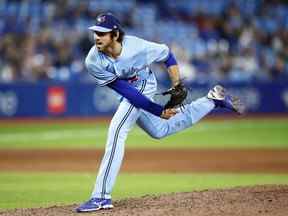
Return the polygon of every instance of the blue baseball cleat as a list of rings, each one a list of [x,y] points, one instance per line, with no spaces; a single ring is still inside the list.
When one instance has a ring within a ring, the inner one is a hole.
[[[111,199],[110,199],[92,198],[91,199],[79,206],[76,210],[76,212],[88,212],[97,211],[103,209],[112,209],[113,207]]]
[[[243,104],[238,97],[232,95],[227,92],[225,88],[219,85],[216,85],[215,87],[208,92],[207,98],[213,100],[217,108],[218,107],[225,108],[232,111],[236,112],[240,114],[243,114],[245,110],[245,108]]]

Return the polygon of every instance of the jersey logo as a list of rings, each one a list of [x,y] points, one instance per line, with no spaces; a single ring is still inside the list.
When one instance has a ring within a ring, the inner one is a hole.
[[[139,74],[137,73],[149,66],[145,65],[144,66],[140,68],[132,67],[127,70],[123,69],[122,68],[122,72],[121,70],[122,74],[127,74],[134,75]]]

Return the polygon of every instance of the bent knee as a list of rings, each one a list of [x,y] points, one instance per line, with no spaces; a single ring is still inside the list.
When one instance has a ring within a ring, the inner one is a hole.
[[[149,133],[150,137],[154,138],[155,139],[160,139],[166,136],[167,135],[162,132],[158,132],[156,133]]]

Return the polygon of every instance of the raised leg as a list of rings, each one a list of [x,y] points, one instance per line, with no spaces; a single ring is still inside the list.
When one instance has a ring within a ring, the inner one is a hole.
[[[206,98],[208,97],[204,97],[198,99],[190,104],[185,105],[181,111],[179,108],[179,113],[174,116],[168,120],[161,119],[161,118],[147,112],[141,110],[141,114],[137,120],[137,124],[152,137],[158,139],[162,138],[169,135],[174,134],[185,129],[190,127],[201,119],[205,116],[212,110],[214,109],[215,105],[213,100]]]

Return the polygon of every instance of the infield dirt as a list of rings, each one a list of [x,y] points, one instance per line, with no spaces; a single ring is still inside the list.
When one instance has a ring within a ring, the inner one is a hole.
[[[212,172],[259,173],[288,173],[288,150],[278,149],[280,150],[258,149],[225,150],[217,149],[130,149],[126,149],[125,156],[121,172],[170,172],[174,173],[181,172]],[[68,149],[46,150],[0,150],[0,170],[11,171],[64,171],[87,171],[96,172],[103,154],[103,150],[90,149],[66,150]]]

